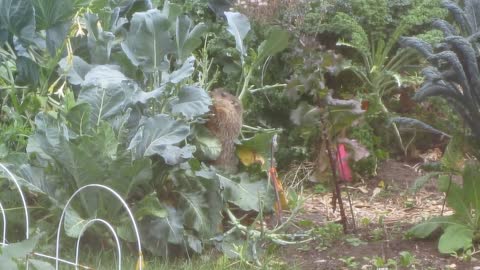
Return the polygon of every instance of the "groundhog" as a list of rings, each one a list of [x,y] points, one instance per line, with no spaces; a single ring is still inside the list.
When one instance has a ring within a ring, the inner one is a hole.
[[[238,137],[240,133],[243,121],[243,108],[239,99],[220,88],[212,91],[211,94],[213,102],[211,109],[212,115],[205,126],[213,133],[213,135],[220,140],[222,148],[220,155],[216,160],[212,162],[216,167],[229,172],[235,172],[238,164],[238,160],[235,154],[235,141]]]

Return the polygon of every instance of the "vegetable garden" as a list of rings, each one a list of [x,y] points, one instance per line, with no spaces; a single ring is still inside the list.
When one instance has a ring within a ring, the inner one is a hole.
[[[480,0],[257,0],[0,0],[0,207],[3,236],[0,251],[0,269],[405,269],[470,269],[477,265],[480,230],[480,67]]]

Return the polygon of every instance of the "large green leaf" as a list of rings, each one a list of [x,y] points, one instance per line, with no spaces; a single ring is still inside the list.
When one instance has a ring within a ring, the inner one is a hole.
[[[73,0],[32,0],[35,10],[35,17],[37,25],[37,30],[45,30],[50,28],[58,24],[63,23],[71,18],[75,13]]]
[[[27,240],[23,240],[22,242],[14,243],[12,243],[7,246],[1,247],[1,254],[3,257],[12,258],[25,258],[28,254],[32,253],[38,242],[41,236],[42,235],[37,235],[33,237],[32,237]]]
[[[90,121],[93,126],[98,126],[101,120],[105,120],[114,116],[124,110],[127,101],[126,96],[132,92],[131,85],[124,83],[129,80],[120,72],[108,66],[97,66],[91,70],[85,75],[85,79],[82,84],[82,88],[78,97],[77,103],[88,103],[91,107],[91,116]]]
[[[51,56],[56,56],[57,52],[58,49],[63,47],[64,43],[67,39],[67,35],[69,30],[70,30],[71,25],[71,21],[67,21],[63,23],[59,23],[51,27],[46,30],[46,44],[48,51],[49,52]]]
[[[32,154],[38,155],[42,159],[51,161],[56,160],[67,163],[71,162],[71,157],[68,145],[69,137],[68,129],[65,124],[60,122],[59,120],[48,114],[44,113],[39,113],[35,118],[36,130],[34,134],[30,136],[27,146],[27,153],[31,155]]]
[[[103,31],[103,30],[100,24],[100,20],[98,16],[94,14],[85,14],[86,27],[88,31],[87,39],[88,37],[88,47],[89,49],[91,62],[94,64],[105,64],[109,63],[111,51],[115,37],[114,33],[107,31]]]
[[[88,220],[81,218],[79,214],[74,210],[70,208],[66,210],[64,220],[64,229],[66,234],[70,237],[74,238],[78,238],[79,237],[83,227],[88,223]]]
[[[464,169],[463,176],[463,185],[464,197],[467,202],[474,210],[477,215],[480,210],[480,168],[478,163],[472,163],[467,164]]]
[[[143,120],[137,132],[130,143],[128,149],[132,150],[133,155],[137,159],[146,156],[161,155],[168,154],[166,146],[176,144],[186,139],[190,131],[189,125],[174,119],[167,115],[161,114]]]
[[[226,200],[236,205],[245,211],[251,211],[249,210],[260,211],[261,201],[262,199],[265,206],[271,205],[272,194],[271,189],[267,189],[267,180],[263,179],[261,180],[251,181],[246,173],[244,173],[230,178],[220,175],[218,175],[221,187],[223,188],[223,195]]]
[[[184,241],[183,213],[175,208],[168,206],[165,207],[168,214],[166,218],[150,217],[146,217],[139,222],[139,229],[141,234],[142,246],[154,255],[168,257],[169,255],[169,244],[182,245]]]
[[[71,130],[81,136],[89,133],[92,127],[90,119],[91,119],[91,108],[89,104],[85,103],[81,103],[76,105],[69,110],[66,116],[70,130]]]
[[[269,34],[266,40],[261,43],[258,50],[258,60],[261,61],[270,56],[272,56],[280,52],[286,48],[288,44],[289,35],[287,31],[282,29],[279,27],[275,27],[270,30]]]
[[[224,12],[227,19],[228,25],[227,30],[235,39],[236,44],[236,48],[240,54],[242,66],[244,62],[244,57],[247,53],[247,49],[244,44],[243,41],[251,28],[250,23],[247,17],[241,13],[235,12]]]
[[[39,68],[38,64],[31,59],[27,57],[22,56],[18,56],[16,60],[17,71],[18,73],[15,79],[16,83],[19,84],[29,84],[33,86],[34,86],[38,85],[39,81],[40,74],[39,73]]]
[[[454,183],[450,177],[445,175],[439,177],[438,181],[439,185],[439,190],[443,192],[448,192],[447,197],[447,205],[453,208],[455,212],[457,218],[464,222],[467,222],[471,220],[471,211],[470,205],[468,201],[464,196],[464,191],[458,184]]]
[[[85,76],[93,67],[89,64],[79,57],[74,55],[71,61],[67,56],[59,61],[59,67],[58,72],[61,74],[66,74],[67,76],[68,82],[74,85],[79,85],[83,83]]]
[[[162,77],[162,82],[165,83],[170,82],[174,84],[176,84],[188,78],[193,74],[194,70],[195,58],[194,56],[190,56],[185,60],[180,68],[176,70],[169,74],[170,73],[164,73]]]
[[[209,106],[212,104],[211,99],[205,90],[201,88],[193,86],[183,86],[180,90],[177,97],[171,102],[172,109],[172,113],[181,114],[189,120],[206,113],[209,111]]]
[[[207,29],[206,25],[204,23],[200,23],[196,25],[194,25],[193,21],[186,16],[178,16],[176,22],[176,37],[175,41],[177,50],[177,61],[183,62],[186,58],[190,56],[195,49],[202,44],[202,36],[206,33]]]
[[[163,206],[158,199],[157,194],[155,193],[151,193],[143,198],[142,200],[135,204],[135,208],[134,210],[135,214],[135,218],[140,221],[144,218],[148,216],[162,218],[166,218],[167,216],[167,212]]]
[[[145,12],[138,12],[134,14],[130,23],[130,28],[125,41],[121,45],[123,50],[133,64],[141,68],[144,72],[165,71],[169,69],[169,64],[165,57],[172,50],[173,44],[169,31],[171,24],[167,16],[158,10],[153,9]]]
[[[35,24],[35,13],[33,5],[31,0],[0,0],[0,28],[8,31],[22,40],[27,41],[32,41],[34,37],[36,25]]]
[[[148,158],[144,158],[132,161],[130,153],[126,152],[119,157],[118,157],[108,165],[108,174],[106,183],[126,199],[139,187],[148,183],[152,178],[153,173],[152,170],[152,161]]]
[[[199,154],[201,159],[212,160],[217,159],[221,152],[221,144],[220,140],[211,133],[207,128],[203,127],[199,127],[199,128],[195,130],[194,143],[198,150],[197,154]]]
[[[418,238],[424,238],[428,237],[436,230],[440,228],[447,222],[452,218],[450,217],[434,217],[429,220],[416,225],[409,230],[408,233]]]
[[[466,250],[472,247],[473,231],[472,229],[464,225],[459,224],[455,224],[447,227],[442,235],[439,240],[438,248],[441,253],[450,254],[454,253],[459,250]]]

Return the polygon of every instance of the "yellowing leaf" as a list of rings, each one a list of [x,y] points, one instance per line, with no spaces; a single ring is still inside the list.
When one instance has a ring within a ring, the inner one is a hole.
[[[255,151],[247,147],[243,146],[238,146],[236,152],[242,164],[246,166],[249,166],[256,163],[263,165],[265,162],[264,158],[258,153]]]

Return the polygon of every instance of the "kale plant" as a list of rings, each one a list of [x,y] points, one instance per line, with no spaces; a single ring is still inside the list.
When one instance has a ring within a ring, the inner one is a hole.
[[[420,90],[415,94],[414,99],[418,101],[422,101],[430,97],[439,96],[448,101],[451,105],[459,114],[470,128],[475,137],[480,137],[480,124],[478,120],[480,116],[480,74],[478,62],[479,51],[478,46],[478,42],[480,22],[480,1],[476,0],[466,0],[463,11],[456,3],[449,1],[443,1],[443,6],[450,11],[457,25],[457,27],[444,20],[437,20],[433,22],[433,26],[442,31],[444,35],[444,39],[434,47],[427,43],[415,37],[405,37],[401,39],[401,44],[406,47],[411,47],[416,49],[431,65],[423,69],[423,73],[425,81]]]

